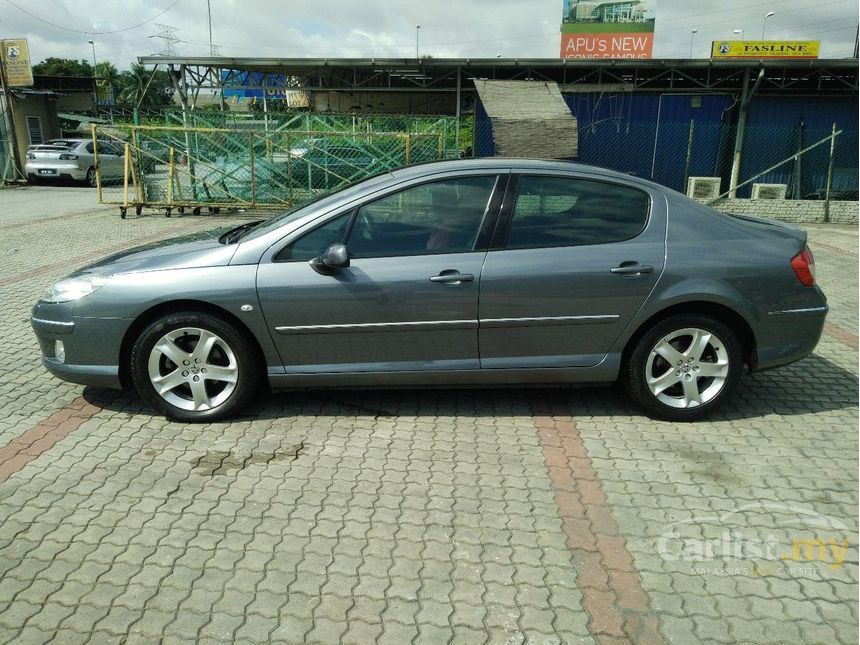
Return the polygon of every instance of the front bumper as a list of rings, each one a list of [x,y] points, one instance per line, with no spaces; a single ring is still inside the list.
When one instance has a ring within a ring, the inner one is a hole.
[[[71,303],[48,304],[39,302],[34,308],[31,323],[41,349],[43,365],[54,375],[69,382],[98,387],[122,389],[119,364],[121,343],[132,320],[117,318],[92,318],[71,316]],[[62,341],[65,352],[64,361],[56,357],[56,341]]]

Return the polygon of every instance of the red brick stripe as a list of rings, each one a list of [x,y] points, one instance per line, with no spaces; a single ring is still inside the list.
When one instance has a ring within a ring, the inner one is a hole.
[[[856,350],[860,347],[860,339],[858,339],[858,335],[830,323],[825,323],[824,328],[825,333],[832,338]]]
[[[590,617],[589,629],[598,640],[606,643],[627,641],[646,644],[664,642],[656,616],[650,610],[648,597],[643,588],[632,558],[610,509],[598,478],[573,420],[561,417],[537,416],[535,422],[549,476],[552,483],[568,546],[573,556],[579,586],[583,595],[583,605]]]
[[[25,432],[0,449],[0,481],[3,481],[51,448],[99,411],[98,407],[88,402],[82,397],[78,397],[68,405]]]

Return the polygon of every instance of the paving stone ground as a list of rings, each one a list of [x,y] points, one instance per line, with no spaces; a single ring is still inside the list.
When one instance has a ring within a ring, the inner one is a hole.
[[[858,638],[857,404],[858,255],[856,227],[810,227],[819,278],[833,308],[816,354],[792,366],[744,378],[732,401],[714,419],[694,424],[657,423],[642,416],[616,388],[568,390],[537,389],[316,392],[263,395],[246,415],[227,423],[192,425],[166,422],[134,395],[65,384],[44,372],[28,321],[30,307],[49,283],[93,259],[136,244],[249,218],[248,214],[120,220],[115,209],[96,207],[88,189],[44,187],[0,191],[0,327],[4,350],[0,356],[0,643],[82,642],[403,643],[755,642],[854,643]]]

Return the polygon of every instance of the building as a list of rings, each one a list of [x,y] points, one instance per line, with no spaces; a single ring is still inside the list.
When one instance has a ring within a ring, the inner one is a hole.
[[[818,60],[498,59],[324,59],[141,57],[139,63],[171,69],[182,106],[192,110],[200,97],[232,92],[259,92],[277,101],[280,94],[301,93],[311,111],[378,114],[383,113],[437,114],[474,117],[474,140],[463,150],[478,155],[495,155],[493,116],[487,113],[478,96],[475,82],[527,80],[557,85],[578,125],[577,160],[649,178],[683,191],[690,176],[718,177],[724,191],[815,144],[798,163],[787,164],[760,176],[757,181],[786,185],[789,196],[802,197],[819,193],[830,175],[834,187],[846,194],[857,191],[858,123],[857,119],[858,69],[856,59]],[[832,165],[827,140],[835,126],[839,133]],[[747,183],[736,194],[748,197],[752,188]]]
[[[10,88],[7,93],[0,91],[0,114],[8,115],[6,101],[11,99],[12,126],[11,131],[15,134],[13,143],[7,118],[0,119],[0,179],[8,182],[23,178],[22,172],[26,161],[26,150],[29,145],[40,143],[48,139],[60,136],[60,128],[57,116],[57,96],[53,91],[24,88]],[[17,149],[17,167],[13,162],[13,152]]]

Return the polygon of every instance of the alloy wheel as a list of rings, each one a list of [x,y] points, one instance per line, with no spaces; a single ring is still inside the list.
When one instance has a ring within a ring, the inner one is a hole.
[[[164,334],[153,346],[148,357],[148,375],[155,392],[169,404],[188,411],[202,411],[214,409],[225,402],[236,389],[239,374],[238,363],[233,349],[219,336],[203,328],[183,327]]]
[[[729,375],[729,362],[728,353],[722,340],[715,333],[699,328],[683,328],[671,332],[658,341],[650,352],[645,364],[645,381],[652,395],[663,404],[676,408],[690,408],[707,404],[721,392]]]

